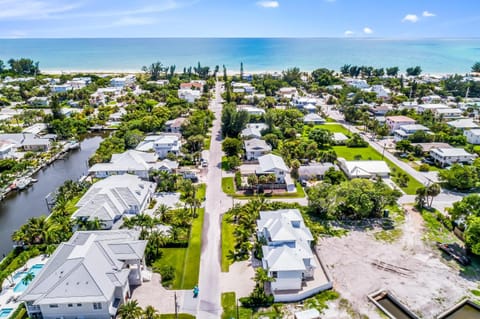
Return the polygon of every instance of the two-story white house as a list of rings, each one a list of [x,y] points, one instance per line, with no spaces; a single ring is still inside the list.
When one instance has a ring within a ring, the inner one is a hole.
[[[400,126],[400,128],[394,131],[394,139],[396,142],[407,139],[413,134],[418,131],[422,131],[426,133],[430,132],[429,128],[419,124],[411,124],[409,125],[404,125]]]
[[[262,248],[263,257],[262,260],[262,267],[268,272],[268,276],[274,279],[269,285],[268,289],[273,295],[276,301],[294,301],[305,298],[318,292],[324,290],[331,288],[331,283],[328,279],[314,278],[316,275],[323,276],[323,272],[317,272],[322,268],[317,258],[314,254],[311,248],[313,237],[310,231],[305,224],[302,215],[298,209],[282,209],[275,211],[260,211],[260,220],[257,220],[258,236],[259,240],[267,243]],[[307,281],[319,280],[309,287]]]
[[[176,133],[163,133],[159,135],[155,135],[147,136],[136,148],[136,150],[145,152],[154,151],[160,159],[166,158],[169,153],[176,155],[180,154],[181,145],[180,134]]]
[[[282,157],[272,154],[268,154],[258,157],[259,164],[258,168],[256,172],[257,175],[263,175],[274,174],[276,177],[276,183],[285,183],[286,176],[289,172],[289,168],[286,165]]]
[[[467,139],[467,142],[476,145],[480,145],[480,129],[470,129],[472,130],[468,130],[464,131],[464,135]]]
[[[178,97],[190,103],[194,103],[195,101],[196,100],[201,97],[202,92],[200,90],[186,89],[179,89],[178,92]]]
[[[139,214],[146,208],[155,190],[155,183],[145,181],[134,175],[126,174],[120,175],[110,176],[92,185],[89,189],[76,204],[77,210],[72,216],[73,220],[93,221],[97,219],[100,221],[104,229],[108,229],[112,228],[113,224],[126,214]]]
[[[136,79],[134,75],[127,75],[129,76],[121,77],[115,77],[110,80],[110,86],[113,87],[118,88],[122,88],[133,85],[135,83],[135,79]]]
[[[270,145],[267,144],[264,140],[257,138],[251,138],[253,139],[246,140],[244,141],[245,157],[246,159],[250,161],[252,160],[256,160],[260,157],[271,152],[272,149]]]
[[[76,232],[68,242],[60,244],[39,273],[28,286],[19,299],[25,303],[29,318],[36,319],[108,319],[115,318],[118,308],[130,298],[132,287],[141,285],[143,280],[142,271],[145,271],[144,256],[147,240],[139,240],[140,232],[133,230],[115,230],[113,231],[84,231]]]
[[[443,167],[457,163],[462,163],[471,164],[475,159],[478,155],[469,153],[462,148],[435,148],[430,150],[430,155],[434,160],[438,164]]]
[[[117,175],[130,174],[135,175],[143,179],[149,179],[149,173],[155,166],[158,157],[156,153],[150,153],[133,150],[129,150],[119,154],[113,154],[109,163],[98,163],[90,167],[88,171],[90,174],[97,178],[105,178],[109,176]]]

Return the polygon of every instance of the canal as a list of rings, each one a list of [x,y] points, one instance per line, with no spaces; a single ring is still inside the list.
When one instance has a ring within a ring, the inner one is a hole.
[[[49,193],[54,191],[67,180],[77,180],[88,171],[88,159],[96,150],[102,140],[102,136],[91,136],[84,139],[81,143],[81,148],[70,152],[62,159],[56,161],[38,172],[33,177],[39,181],[20,193],[13,192],[0,203],[0,259],[9,252],[12,248],[11,234],[30,218],[48,214],[45,198]]]

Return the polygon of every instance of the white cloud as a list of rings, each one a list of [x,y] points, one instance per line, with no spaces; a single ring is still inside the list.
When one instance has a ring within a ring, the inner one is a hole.
[[[437,15],[433,13],[428,11],[425,11],[422,13],[423,17],[433,17]]]
[[[353,36],[355,32],[350,30],[346,30],[344,33],[344,36],[348,37]]]
[[[155,19],[147,17],[124,17],[116,21],[111,24],[112,27],[117,26],[127,26],[144,25],[148,25],[153,24],[157,21]]]
[[[366,34],[372,34],[373,32],[373,30],[369,27],[364,27],[363,32]]]
[[[261,7],[266,8],[276,8],[280,5],[278,1],[258,1],[256,4]]]
[[[407,22],[416,23],[419,19],[417,15],[413,14],[407,14],[402,20],[402,22]]]
[[[66,4],[55,1],[26,0],[23,1],[11,0],[0,0],[0,18],[7,19],[27,19],[32,20],[37,19],[41,19],[49,17],[53,14],[63,13],[72,10],[81,6],[81,3],[72,3]]]

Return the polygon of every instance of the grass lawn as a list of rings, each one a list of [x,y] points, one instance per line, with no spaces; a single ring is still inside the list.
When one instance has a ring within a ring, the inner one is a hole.
[[[308,135],[309,130],[311,130],[317,128],[321,128],[329,131],[333,133],[342,133],[348,136],[352,135],[351,134],[347,129],[340,124],[320,124],[322,125],[317,125],[311,126],[305,125],[304,128],[302,136],[304,136]]]
[[[221,165],[222,170],[227,171],[228,171],[228,167],[229,169],[227,162],[227,158],[226,156],[222,156],[222,160]]]
[[[281,314],[276,312],[273,306],[266,310],[262,311],[255,312],[251,309],[241,307],[239,302],[238,309],[238,319],[265,318],[277,318],[281,317]],[[237,318],[237,313],[236,296],[234,292],[228,292],[222,294],[221,299],[223,310],[222,319],[226,319]]]
[[[226,177],[222,178],[222,191],[228,195],[234,195],[235,193],[234,181],[234,177]]]
[[[364,148],[349,148],[346,146],[333,146],[333,148],[336,153],[338,157],[342,157],[348,160],[354,160],[356,156],[361,156],[361,160],[382,160],[381,154],[376,151],[376,150],[369,146]],[[416,189],[423,186],[421,183],[408,174],[410,178],[407,187],[400,187],[404,192],[411,195],[415,195]],[[392,175],[396,172],[402,172],[406,173],[392,162],[386,158],[383,159],[385,161],[392,171]]]
[[[225,215],[224,215],[222,219],[221,242],[221,250],[222,254],[221,261],[221,266],[222,272],[229,272],[229,266],[233,263],[228,257],[229,251],[233,250],[235,245],[235,239],[233,233],[235,227],[231,223],[227,221]]]
[[[204,209],[202,208],[198,210],[198,217],[194,219],[192,225],[190,233],[189,244],[187,248],[163,248],[162,251],[163,255],[160,259],[154,262],[153,268],[159,268],[163,265],[169,265],[175,268],[175,276],[171,288],[174,289],[193,289],[194,286],[198,284],[199,271],[201,247],[201,239],[204,216]],[[197,193],[197,198],[202,199],[205,197],[206,185],[202,183]]]
[[[204,140],[204,150],[208,150],[210,149],[211,137],[212,136],[207,136]]]
[[[160,319],[175,319],[177,318],[175,314],[160,314]],[[178,314],[178,319],[195,319],[196,317],[192,315],[188,314]]]
[[[429,242],[442,242],[453,243],[455,242],[461,244],[461,241],[436,218],[437,211],[432,212],[427,210],[428,209],[423,209],[421,212],[424,222],[425,230],[423,239]]]

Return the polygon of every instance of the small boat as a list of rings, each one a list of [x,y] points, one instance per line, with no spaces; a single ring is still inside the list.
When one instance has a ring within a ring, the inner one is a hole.
[[[31,183],[35,183],[38,182],[38,179],[31,178]]]
[[[22,190],[28,187],[32,181],[32,179],[28,177],[18,179],[15,183],[15,185],[18,190]]]
[[[80,148],[80,142],[76,141],[77,140],[73,140],[69,142],[68,148],[71,150]]]

